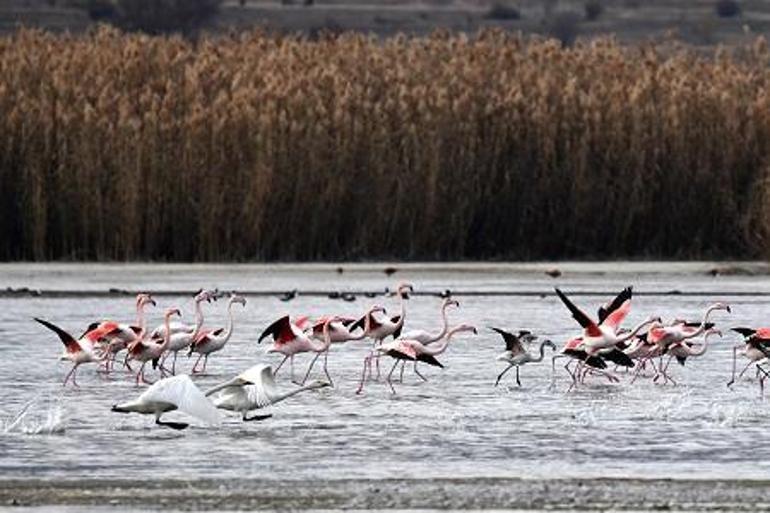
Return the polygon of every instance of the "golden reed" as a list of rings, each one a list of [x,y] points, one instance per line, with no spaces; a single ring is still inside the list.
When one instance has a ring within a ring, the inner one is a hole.
[[[421,39],[398,37],[381,41],[353,34],[314,41],[255,33],[190,42],[177,38],[149,37],[102,29],[81,37],[23,30],[0,39],[0,259],[294,260],[399,257],[405,258],[754,257],[770,253],[770,55],[763,39],[751,46],[705,54],[671,44],[625,47],[611,40],[599,40],[564,50],[554,41],[534,40],[492,31],[470,37],[441,34]]]

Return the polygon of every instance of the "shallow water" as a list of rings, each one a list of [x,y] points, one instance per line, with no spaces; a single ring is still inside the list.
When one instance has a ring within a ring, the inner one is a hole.
[[[301,395],[271,409],[275,416],[266,422],[244,423],[233,413],[219,429],[195,425],[182,433],[159,428],[147,416],[111,414],[110,405],[138,395],[130,377],[120,372],[105,380],[86,365],[78,373],[79,390],[59,385],[70,364],[57,361],[62,348],[57,338],[32,321],[33,315],[46,318],[77,334],[91,321],[102,318],[133,319],[133,298],[0,298],[0,477],[60,479],[164,477],[178,479],[215,478],[300,479],[474,477],[656,477],[729,479],[770,477],[770,446],[763,443],[770,414],[767,402],[759,398],[757,384],[749,379],[728,390],[732,345],[739,339],[729,334],[702,357],[672,371],[680,386],[658,386],[647,380],[610,384],[598,378],[567,394],[568,377],[560,371],[556,388],[551,388],[550,362],[525,366],[521,373],[523,388],[515,387],[512,371],[497,389],[492,384],[504,365],[494,360],[504,345],[487,327],[529,328],[562,344],[578,327],[554,295],[517,297],[466,297],[450,322],[470,322],[480,327],[480,336],[458,338],[441,358],[446,370],[422,368],[430,381],[424,384],[409,371],[394,397],[384,383],[370,382],[361,397],[354,393],[368,342],[333,347],[329,365],[336,388]],[[375,266],[359,266],[339,275],[332,266],[156,266],[0,265],[0,287],[101,290],[111,287],[137,289],[196,289],[200,286],[257,290],[347,290],[380,289],[406,278],[424,290],[531,290],[549,293],[555,284],[570,291],[607,290],[607,296],[580,296],[575,302],[592,311],[622,287],[633,284],[636,291],[715,291],[714,297],[670,296],[635,298],[628,326],[652,313],[698,319],[711,300],[728,300],[734,314],[715,313],[714,319],[722,327],[763,324],[770,297],[728,296],[728,292],[770,291],[766,276],[704,277],[703,267],[662,264],[594,264],[564,266],[564,277],[549,279],[538,266],[407,267],[389,279]],[[393,299],[359,299],[353,303],[301,296],[287,304],[274,297],[251,297],[244,311],[236,310],[236,332],[226,349],[210,358],[208,375],[194,378],[204,389],[256,363],[280,361],[280,355],[264,355],[265,346],[255,344],[259,332],[280,314],[358,314],[373,300],[396,310]],[[439,327],[439,298],[415,297],[408,304],[407,329]],[[185,319],[192,319],[190,297],[162,297],[158,306],[181,305]],[[215,326],[225,323],[221,303],[207,308],[206,325]],[[4,434],[10,422],[32,400],[24,418]],[[151,312],[150,326],[160,323],[160,307]],[[309,356],[298,357],[297,374],[303,372]],[[279,373],[279,382],[288,387],[288,366]],[[181,369],[190,369],[192,361],[181,356]]]

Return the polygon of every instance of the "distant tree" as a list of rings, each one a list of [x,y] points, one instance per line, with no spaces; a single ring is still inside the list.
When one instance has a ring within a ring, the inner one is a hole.
[[[559,40],[564,48],[570,46],[575,42],[580,30],[580,22],[581,18],[578,13],[570,11],[556,13],[550,21],[548,25],[548,32],[550,36]]]
[[[737,1],[733,0],[718,0],[715,6],[716,13],[719,17],[728,18],[738,16],[741,12],[740,6]]]

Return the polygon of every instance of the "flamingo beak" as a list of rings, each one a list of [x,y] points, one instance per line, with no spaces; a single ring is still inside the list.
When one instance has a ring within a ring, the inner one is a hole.
[[[731,308],[729,305],[726,305],[726,308],[725,308],[728,313],[732,313]]]

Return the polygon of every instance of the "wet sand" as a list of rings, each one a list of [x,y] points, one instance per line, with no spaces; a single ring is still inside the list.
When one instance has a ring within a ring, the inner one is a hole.
[[[291,510],[344,509],[506,509],[536,511],[549,510],[573,511],[586,510],[659,511],[770,511],[770,503],[766,499],[770,481],[597,479],[571,480],[476,479],[384,480],[272,481],[257,480],[131,481],[100,481],[96,475],[94,481],[0,480],[0,508],[11,506],[31,506],[53,511],[72,508],[113,508],[137,510],[169,509],[185,511],[196,511],[268,509]]]

